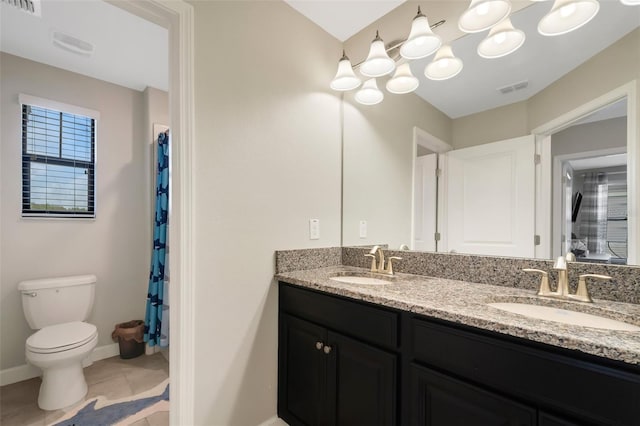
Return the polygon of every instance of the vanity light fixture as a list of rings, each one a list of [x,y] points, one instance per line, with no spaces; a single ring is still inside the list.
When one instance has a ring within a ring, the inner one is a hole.
[[[621,3],[625,5],[632,6],[636,5],[640,5],[640,0],[621,0]]]
[[[460,73],[463,67],[463,63],[462,60],[454,56],[452,49],[450,45],[443,45],[438,51],[433,61],[425,67],[425,76],[432,80],[445,80],[453,77]]]
[[[409,36],[400,49],[400,54],[403,58],[411,60],[420,59],[428,56],[434,53],[442,44],[441,38],[433,33],[429,24],[427,17],[422,13],[419,6],[417,14],[413,19]]]
[[[349,59],[346,55],[343,49],[343,55],[338,64],[338,69],[336,75],[329,86],[334,90],[339,91],[346,91],[354,89],[360,86],[361,82],[359,78],[354,74],[353,68]]]
[[[396,94],[410,93],[418,87],[420,81],[412,74],[409,61],[424,58],[436,52],[434,60],[425,67],[424,75],[431,80],[446,80],[456,76],[462,71],[463,61],[455,56],[450,45],[443,45],[440,37],[433,33],[432,29],[444,23],[444,19],[430,26],[427,18],[418,6],[418,11],[412,22],[409,37],[389,47],[385,46],[377,30],[366,60],[353,66],[344,52],[338,64],[338,70],[330,85],[332,89],[339,91],[353,90],[361,85],[360,79],[353,71],[358,67],[360,74],[369,78],[355,95],[356,101],[366,105],[374,105],[383,101],[384,95],[378,88],[375,78],[385,76],[397,70],[385,85],[388,92]],[[478,32],[490,29],[488,36],[481,42],[477,49],[478,55],[484,58],[499,58],[514,52],[524,44],[526,37],[524,31],[514,28],[510,19],[511,5],[510,0],[471,0],[469,7],[460,17],[458,23],[460,30],[470,33]],[[564,34],[583,26],[597,14],[600,6],[598,0],[555,0],[549,13],[540,20],[538,27],[540,34],[548,36]],[[393,51],[395,60],[398,47],[401,58],[396,69],[396,61],[387,55],[389,51]],[[624,5],[640,5],[640,0],[620,0]],[[549,0],[530,0],[536,2]]]
[[[463,13],[459,19],[458,26],[461,31],[469,33],[481,32],[490,28],[500,22],[508,16],[511,10],[511,4],[509,0],[472,0],[468,9]]]
[[[375,78],[372,78],[366,81],[365,81],[362,87],[355,95],[356,101],[364,105],[374,105],[380,103],[384,98],[383,92],[379,90]]]
[[[596,16],[599,10],[599,2],[596,0],[555,0],[550,12],[541,19],[538,25],[538,30],[540,34],[547,36],[552,36],[564,34],[577,29],[583,26]]]
[[[379,36],[378,30],[376,33],[376,38],[372,41],[369,53],[367,59],[361,64],[360,69],[361,74],[367,77],[380,77],[391,73],[395,68],[395,62],[388,55],[383,41]]]
[[[386,82],[386,88],[390,93],[399,94],[405,94],[413,91],[419,86],[419,81],[412,73],[409,63],[405,62],[397,66],[394,76]]]
[[[510,18],[507,18],[493,27],[492,27],[487,37],[479,45],[477,51],[479,55],[484,58],[497,58],[505,56],[513,52],[523,45],[526,37],[524,32],[513,27]]]

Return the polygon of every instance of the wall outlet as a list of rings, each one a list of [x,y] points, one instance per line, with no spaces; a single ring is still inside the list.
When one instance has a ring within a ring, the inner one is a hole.
[[[366,238],[367,236],[367,221],[363,220],[362,219],[359,223],[359,237],[362,238]]]
[[[312,240],[316,240],[320,238],[320,224],[319,219],[310,219],[309,222],[309,238]]]

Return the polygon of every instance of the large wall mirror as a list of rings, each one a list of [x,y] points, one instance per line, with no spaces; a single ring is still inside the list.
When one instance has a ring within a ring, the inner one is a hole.
[[[406,246],[415,250],[545,258],[550,258],[571,251],[582,261],[640,265],[640,230],[638,225],[640,205],[640,95],[640,7],[625,6],[619,1],[600,1],[600,11],[586,26],[565,35],[550,37],[538,34],[537,23],[550,9],[552,2],[513,2],[512,23],[527,35],[523,47],[503,58],[483,59],[475,51],[487,32],[466,35],[457,30],[457,20],[469,2],[406,2],[344,43],[354,65],[365,59],[377,29],[387,45],[405,38],[418,4],[431,23],[444,19],[446,23],[434,29],[465,64],[461,73],[443,82],[427,79],[423,72],[431,57],[409,63],[413,74],[420,79],[420,87],[412,94],[396,95],[384,90],[387,78],[378,78],[377,84],[384,93],[384,101],[371,107],[357,103],[353,91],[344,94],[343,246],[387,243],[391,249]]]

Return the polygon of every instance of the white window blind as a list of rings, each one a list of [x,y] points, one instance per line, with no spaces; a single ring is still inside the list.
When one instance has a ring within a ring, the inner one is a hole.
[[[95,217],[95,131],[96,123],[94,118],[23,103],[22,108],[22,177],[23,181],[22,212],[24,216]]]

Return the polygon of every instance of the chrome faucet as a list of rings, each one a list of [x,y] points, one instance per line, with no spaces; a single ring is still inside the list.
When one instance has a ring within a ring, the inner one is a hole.
[[[371,249],[369,253],[365,254],[365,257],[372,257],[371,268],[371,272],[387,274],[388,275],[393,275],[393,260],[401,260],[401,257],[394,256],[390,256],[386,262],[385,259],[384,252],[380,246],[376,245]],[[376,260],[376,255],[378,256],[378,260]]]
[[[523,269],[524,272],[530,272],[539,273],[541,277],[540,287],[537,294],[540,296],[554,297],[585,302],[592,302],[586,284],[586,278],[591,278],[604,281],[612,278],[606,275],[588,274],[579,275],[579,282],[576,294],[570,294],[569,289],[568,264],[576,260],[574,253],[567,253],[567,256],[559,256],[554,263],[553,269],[558,271],[558,282],[556,291],[551,291],[548,279],[548,273],[544,271],[536,269]]]

